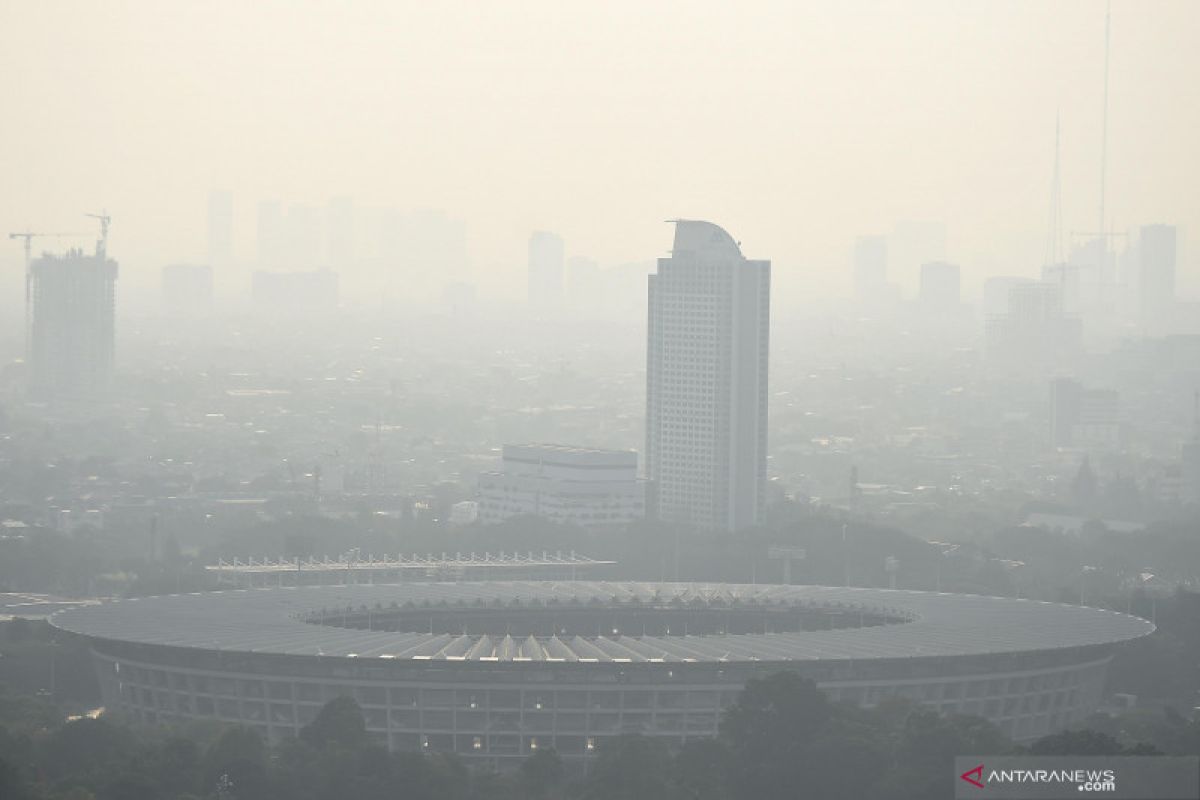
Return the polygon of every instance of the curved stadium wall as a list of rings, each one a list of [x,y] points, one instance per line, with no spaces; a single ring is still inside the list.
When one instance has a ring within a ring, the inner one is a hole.
[[[1114,647],[1154,630],[1145,620],[1099,609],[1003,598],[857,588],[679,583],[503,582],[271,588],[135,599],[59,612],[51,622],[90,641],[106,705],[150,723],[200,717],[253,726],[271,741],[294,735],[334,696],[352,695],[363,708],[371,738],[393,750],[451,752],[498,761],[553,746],[564,758],[587,759],[603,738],[633,732],[679,740],[715,735],[720,715],[749,679],[788,669],[814,679],[832,699],[870,706],[888,697],[902,697],[946,711],[984,716],[1018,741],[1031,739],[1081,721],[1097,707]]]

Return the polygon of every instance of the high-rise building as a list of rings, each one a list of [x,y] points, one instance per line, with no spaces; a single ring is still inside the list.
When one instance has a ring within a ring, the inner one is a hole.
[[[1007,315],[1010,311],[1009,303],[1012,290],[1018,286],[1028,286],[1034,283],[1033,279],[1013,276],[994,276],[985,280],[983,287],[983,300],[982,307],[985,320]]]
[[[647,508],[665,521],[732,530],[762,521],[766,484],[767,402],[770,287],[770,262],[746,260],[738,243],[722,228],[704,221],[677,220],[671,257],[658,259],[657,272],[648,277],[647,409],[646,476],[651,482],[652,501]]]
[[[528,252],[528,299],[531,304],[542,306],[550,306],[560,303],[563,293],[564,259],[564,241],[557,235],[551,232],[537,231],[530,238]]]
[[[208,220],[207,241],[208,263],[218,269],[229,266],[233,260],[233,205],[232,194],[227,191],[214,191],[209,194],[208,205]]]
[[[883,236],[863,236],[856,239],[854,251],[854,287],[856,299],[861,303],[876,303],[888,295],[887,270],[887,239]]]
[[[106,256],[102,247],[98,246],[96,255],[87,255],[77,249],[62,255],[45,255],[32,263],[31,390],[35,396],[50,398],[88,398],[102,394],[111,382],[114,364],[115,336],[114,320],[115,284],[118,274],[118,264]]]
[[[989,368],[1026,373],[1033,371],[1051,371],[1076,359],[1081,351],[1082,325],[1079,316],[1064,313],[1061,287],[1053,282],[1014,282],[1009,288],[1006,313],[988,317],[985,326],[985,344]]]
[[[945,311],[958,309],[961,299],[961,278],[959,265],[937,261],[921,264],[919,296],[921,305],[930,310]]]
[[[1176,273],[1177,239],[1175,226],[1156,224],[1141,227],[1139,241],[1139,293],[1142,323],[1145,328],[1164,330],[1168,326],[1174,312]]]

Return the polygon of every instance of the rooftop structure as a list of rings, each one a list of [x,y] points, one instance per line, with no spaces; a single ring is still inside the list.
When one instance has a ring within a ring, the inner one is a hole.
[[[329,699],[345,694],[359,700],[371,739],[394,750],[454,752],[499,763],[551,746],[570,761],[587,760],[604,738],[634,731],[675,741],[715,735],[721,714],[749,679],[786,669],[809,676],[834,699],[869,706],[891,697],[904,697],[942,711],[983,715],[1022,741],[1083,721],[1099,703],[1107,664],[1115,646],[1154,631],[1146,620],[1093,608],[1003,598],[889,590],[806,586],[566,581],[562,582],[442,583],[273,588],[133,599],[57,613],[51,624],[90,639],[106,704],[151,724],[198,717],[250,725],[272,740],[295,735]]]

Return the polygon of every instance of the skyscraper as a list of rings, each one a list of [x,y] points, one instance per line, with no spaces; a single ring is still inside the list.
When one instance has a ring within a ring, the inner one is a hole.
[[[563,294],[564,252],[563,240],[553,232],[537,231],[532,234],[529,242],[528,263],[528,298],[531,305],[550,306],[560,302]]]
[[[648,278],[647,402],[646,476],[652,482],[650,511],[665,521],[732,530],[758,523],[762,520],[766,481],[770,261],[747,261],[735,240],[720,227],[704,221],[677,220],[671,257],[658,260],[657,271]]]
[[[114,360],[114,321],[115,283],[118,273],[118,263],[108,258],[99,244],[95,255],[87,255],[79,250],[72,250],[63,255],[45,255],[32,263],[31,391],[36,396],[45,398],[86,399],[102,393],[111,382]]]

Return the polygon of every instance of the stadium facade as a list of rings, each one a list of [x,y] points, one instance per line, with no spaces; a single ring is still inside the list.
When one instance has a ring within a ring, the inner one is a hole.
[[[251,725],[272,741],[295,735],[329,699],[348,694],[362,705],[371,737],[393,750],[453,752],[498,763],[552,746],[567,759],[586,759],[604,738],[630,731],[680,741],[715,735],[722,709],[732,703],[748,679],[789,669],[810,677],[833,699],[868,706],[899,696],[943,711],[984,716],[1017,740],[1028,740],[1082,721],[1100,702],[1108,662],[1117,646],[1154,630],[1145,620],[1105,610],[1005,598],[857,588],[679,583],[489,582],[269,588],[133,599],[60,612],[51,618],[56,627],[89,638],[106,705],[148,723],[200,718]]]

